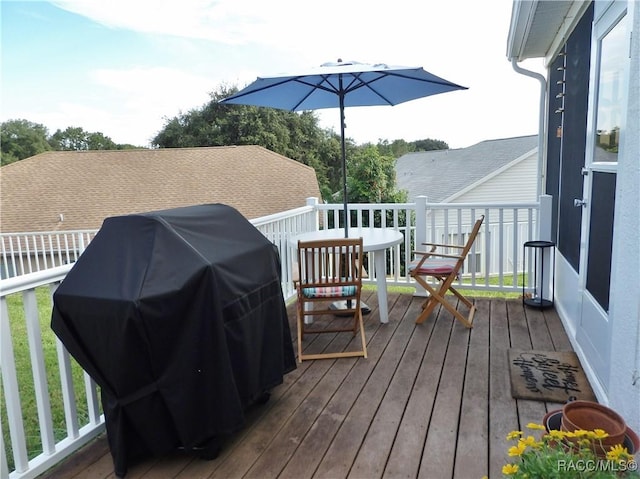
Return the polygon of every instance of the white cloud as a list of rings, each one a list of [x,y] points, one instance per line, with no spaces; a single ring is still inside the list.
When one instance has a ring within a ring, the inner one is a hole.
[[[264,2],[260,0],[152,0],[112,0],[105,2],[98,0],[59,0],[51,3],[66,10],[89,18],[106,26],[141,32],[210,40],[232,45],[278,41],[282,38],[280,31],[300,31],[300,25],[290,25],[292,11],[308,10],[308,4],[292,1]],[[314,22],[317,17],[311,16]]]
[[[183,58],[182,64],[164,63],[156,58],[145,59],[145,66],[135,62],[125,68],[105,68],[88,72],[88,93],[79,88],[77,96],[63,110],[69,120],[59,125],[63,129],[73,120],[87,129],[104,132],[120,143],[146,144],[163,126],[164,118],[201,106],[209,100],[208,93],[223,83],[242,86],[259,76],[279,74],[314,66],[339,59],[418,66],[453,82],[468,86],[469,90],[432,97],[393,107],[353,108],[347,110],[347,135],[360,142],[402,138],[409,140],[431,137],[444,140],[454,147],[466,146],[482,139],[536,133],[539,84],[514,72],[506,59],[506,44],[512,0],[484,2],[465,0],[454,2],[399,0],[384,5],[362,0],[329,0],[312,4],[297,0],[112,0],[58,0],[55,5],[112,28],[140,32],[164,46],[172,59]],[[339,130],[338,113],[333,110],[320,110],[321,125]],[[84,105],[86,117],[82,118],[80,105]]]
[[[130,138],[127,140],[117,140],[118,144],[125,142],[138,144],[134,138],[145,138],[145,143],[156,134],[163,127],[165,117],[171,118],[179,113],[204,104],[210,99],[208,93],[211,88],[210,79],[172,69],[162,67],[144,68],[138,67],[127,70],[102,69],[90,72],[90,78],[98,85],[105,89],[105,95],[109,98],[108,102],[116,101],[118,105],[117,114],[112,116],[114,122],[109,125],[107,121],[101,131],[108,131],[116,138]],[[105,110],[112,110],[107,104]]]

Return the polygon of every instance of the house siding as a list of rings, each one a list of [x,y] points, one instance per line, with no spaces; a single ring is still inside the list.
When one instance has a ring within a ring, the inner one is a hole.
[[[583,179],[579,169],[584,165],[587,130],[587,99],[594,68],[588,53],[593,43],[591,36],[592,19],[612,4],[608,2],[595,2],[590,5],[569,36],[563,31],[553,42],[560,45],[563,38],[567,38],[566,48],[571,62],[566,63],[562,148],[555,133],[561,116],[554,113],[560,105],[557,101],[557,68],[562,61],[550,51],[547,102],[548,113],[547,150],[547,193],[560,197],[556,204],[558,215],[553,218],[558,244],[555,299],[557,308],[571,341],[579,354],[600,401],[610,406],[622,415],[633,430],[640,431],[640,247],[638,232],[640,228],[640,191],[640,76],[632,74],[640,69],[640,4],[632,0],[620,3],[627,6],[627,20],[633,32],[629,54],[630,72],[626,106],[626,124],[622,130],[615,187],[615,209],[613,213],[613,239],[611,247],[611,279],[599,278],[605,287],[610,284],[609,310],[607,320],[609,329],[603,333],[609,337],[608,347],[591,350],[579,338],[584,319],[584,308],[579,261],[581,238],[582,209],[573,207],[573,198],[582,198]],[[591,253],[598,254],[608,246],[597,241],[598,247]],[[548,35],[559,35],[554,31]]]
[[[611,405],[623,415],[629,424],[636,432],[640,431],[640,244],[638,234],[640,230],[640,193],[638,187],[640,183],[640,75],[631,74],[627,107],[627,134],[622,139],[622,152],[624,156],[619,163],[616,197],[616,208],[614,224],[614,241],[612,254],[611,305],[610,313],[612,320],[612,351],[610,363],[610,381],[609,388]],[[628,14],[633,32],[630,56],[630,72],[640,72],[640,33],[640,6],[639,2],[629,1],[628,6]]]
[[[508,167],[503,171],[487,180],[473,186],[458,196],[451,198],[451,202],[458,203],[489,203],[522,201],[527,202],[536,200],[537,154],[533,153],[526,158]]]

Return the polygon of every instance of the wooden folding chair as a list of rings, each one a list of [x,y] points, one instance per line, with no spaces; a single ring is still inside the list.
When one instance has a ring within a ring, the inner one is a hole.
[[[297,307],[297,341],[299,362],[308,359],[335,358],[367,356],[366,344],[361,307],[362,271],[363,245],[362,238],[298,241],[298,276],[296,284],[298,302]],[[360,334],[361,349],[354,351],[346,351],[305,354],[303,348],[304,334],[315,333],[330,333],[350,331],[355,337],[359,328]],[[332,301],[345,301],[347,309],[340,309],[340,316],[334,319],[330,328],[315,328],[305,323],[305,318],[324,315],[334,315],[335,311],[329,308]],[[346,323],[339,326],[334,326],[334,323]]]
[[[430,251],[413,251],[414,259],[409,265],[410,275],[430,294],[423,306],[423,310],[416,320],[417,325],[423,323],[439,303],[450,312],[467,328],[471,328],[476,307],[454,287],[453,283],[458,277],[464,262],[476,238],[484,219],[483,214],[475,223],[466,243],[462,245],[457,245],[433,243],[423,243],[424,246],[430,247]],[[445,299],[445,295],[449,291],[470,309],[466,317]],[[433,277],[439,281],[439,287],[435,287],[427,281],[427,277]],[[437,252],[441,247],[448,251],[452,249],[458,252],[454,254]]]

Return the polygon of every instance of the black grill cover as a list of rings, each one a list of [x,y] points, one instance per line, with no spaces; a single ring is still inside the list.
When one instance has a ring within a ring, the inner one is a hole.
[[[51,327],[71,354],[100,386],[109,442],[117,475],[124,475],[130,460],[144,454],[163,454],[175,448],[197,450],[203,443],[236,431],[243,426],[246,408],[283,380],[283,375],[296,367],[286,309],[280,284],[280,262],[276,247],[236,210],[226,205],[214,204],[108,218],[54,294]]]

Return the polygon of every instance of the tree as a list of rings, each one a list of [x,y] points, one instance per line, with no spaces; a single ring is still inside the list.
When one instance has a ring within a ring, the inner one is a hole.
[[[419,151],[429,151],[433,150],[450,149],[447,143],[440,140],[426,139],[409,142],[402,139],[398,139],[391,142],[387,140],[379,140],[377,146],[378,149],[382,155],[389,155],[398,158],[407,153]]]
[[[379,140],[377,147],[381,155],[393,156],[394,158],[398,158],[403,155],[410,152],[414,151],[412,145],[408,144],[405,140],[395,140],[391,143],[387,140]]]
[[[448,145],[445,141],[430,139],[422,139],[424,140],[419,140],[409,143],[413,147],[412,151],[425,151],[440,150],[449,149]]]
[[[111,150],[118,149],[117,145],[111,139],[100,132],[89,133],[80,127],[68,127],[63,131],[58,129],[51,137],[49,141],[54,150],[59,151],[73,151],[96,150]]]
[[[313,111],[292,112],[270,108],[247,105],[221,104],[220,100],[238,92],[238,87],[223,86],[210,93],[211,100],[200,108],[196,108],[172,118],[167,118],[165,124],[152,141],[155,147],[172,148],[235,145],[259,145],[314,168],[323,198],[332,201],[342,198],[342,159],[340,135],[331,130],[320,128],[318,118]],[[376,146],[369,144],[359,146],[347,137],[345,141],[347,158],[354,171],[349,171],[352,194],[348,200],[362,202],[395,202],[406,201],[406,192],[395,191],[395,159],[408,151],[415,151],[417,145],[432,149],[447,148],[447,143],[430,140],[408,143],[404,140],[382,141]]]
[[[52,149],[47,140],[48,132],[47,128],[41,124],[30,122],[24,119],[18,119],[14,120],[9,120],[1,124],[0,138],[1,150],[2,153],[0,161],[0,165],[5,165]]]
[[[245,105],[232,105],[220,104],[219,101],[237,92],[237,88],[221,86],[218,90],[211,93],[211,101],[202,107],[166,120],[165,125],[152,141],[155,147],[170,148],[234,145],[258,145],[315,168],[322,194],[325,199],[336,187],[338,178],[333,174],[335,158],[339,158],[340,150],[330,132],[321,129],[318,125],[318,119],[314,113],[308,111],[298,113],[268,108]]]
[[[358,149],[348,160],[348,189],[348,196],[349,202],[358,203],[393,203],[406,201],[407,195],[406,191],[395,190],[395,159],[391,156],[385,156],[380,154],[376,146],[368,145]]]

